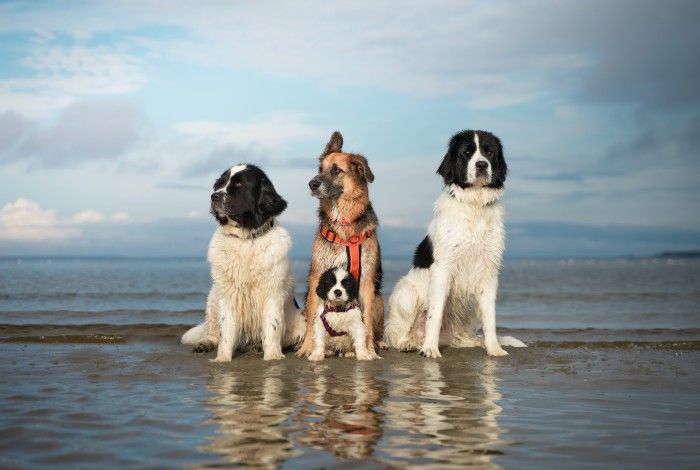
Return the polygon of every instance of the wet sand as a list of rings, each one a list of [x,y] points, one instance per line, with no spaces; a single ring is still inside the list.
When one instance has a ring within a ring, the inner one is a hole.
[[[481,350],[445,350],[441,360],[426,360],[414,354],[383,352],[384,360],[369,363],[333,358],[317,364],[288,355],[282,362],[265,363],[258,351],[241,354],[229,364],[210,364],[211,354],[193,354],[176,340],[184,325],[86,325],[78,327],[0,326],[0,467],[109,467],[118,466],[199,467],[252,465],[263,467],[312,468],[342,466],[371,468],[424,466],[449,468],[462,466],[536,468],[556,466],[594,467],[627,464],[639,467],[696,467],[700,454],[697,443],[700,438],[700,335],[697,331],[640,333],[640,337],[614,341],[620,334],[581,330],[540,332],[523,330],[518,333],[532,344],[528,349],[511,349],[508,358],[489,359]]]

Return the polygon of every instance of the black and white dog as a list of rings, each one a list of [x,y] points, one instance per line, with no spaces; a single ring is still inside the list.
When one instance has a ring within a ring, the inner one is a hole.
[[[497,337],[495,303],[505,235],[501,200],[507,169],[500,140],[490,132],[466,130],[453,136],[437,172],[443,179],[446,189],[435,202],[434,217],[428,228],[428,234],[416,249],[412,270],[397,283],[389,302],[390,316],[386,326],[384,339],[388,346],[403,350],[420,349],[420,354],[427,357],[441,357],[438,346],[467,347],[483,346],[489,355],[502,356],[508,354],[501,346],[525,347],[524,343],[512,337]],[[477,335],[483,329],[483,338]]]
[[[282,346],[294,346],[304,336],[305,322],[294,302],[294,282],[288,257],[291,246],[291,239],[287,231],[275,222],[275,218],[285,210],[287,203],[277,192],[266,174],[255,165],[241,164],[227,170],[215,181],[210,205],[211,212],[220,224],[209,243],[208,255],[213,283],[207,300],[205,321],[184,334],[181,343],[218,347],[216,361],[230,361],[235,350],[262,345],[265,360],[283,359]]]
[[[308,358],[313,361],[325,359],[326,351],[342,353],[354,349],[357,360],[372,360],[376,356],[369,353],[366,342],[367,329],[363,321],[358,299],[359,288],[353,276],[343,268],[332,268],[324,272],[321,276],[316,290],[319,300],[314,321],[313,351]]]

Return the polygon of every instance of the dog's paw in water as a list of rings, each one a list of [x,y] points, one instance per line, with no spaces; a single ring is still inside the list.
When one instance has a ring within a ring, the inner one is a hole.
[[[498,357],[507,356],[508,354],[509,353],[499,346],[495,347],[489,348],[487,348],[487,354],[490,356]]]
[[[419,351],[419,355],[423,357],[432,358],[440,358],[442,357],[440,352],[438,348],[436,347],[429,347],[425,346]]]
[[[201,354],[208,353],[213,351],[217,348],[216,347],[213,343],[209,342],[203,342],[198,344],[193,348],[192,353],[197,354]]]
[[[323,352],[316,351],[311,354],[308,357],[309,360],[314,362],[319,361],[325,359],[325,355],[324,352]]]
[[[280,360],[285,358],[285,355],[280,352],[267,352],[269,353],[264,353],[264,359],[265,361],[274,360]]]

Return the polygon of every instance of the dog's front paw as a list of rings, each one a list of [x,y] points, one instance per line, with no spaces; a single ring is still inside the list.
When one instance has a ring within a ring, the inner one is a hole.
[[[358,360],[366,361],[370,361],[379,359],[383,359],[374,351],[364,350],[366,351],[358,351],[356,354]]]
[[[268,361],[271,360],[280,360],[285,358],[285,355],[278,351],[274,351],[276,352],[268,352],[264,353],[264,360]]]
[[[372,355],[365,351],[361,352],[359,352],[355,355],[357,356],[357,360],[365,361],[369,361],[373,360],[373,359]]]
[[[497,346],[487,347],[487,354],[490,356],[500,357],[501,356],[506,356],[509,354],[499,345],[495,345]]]
[[[312,343],[307,343],[305,340],[304,342],[300,348],[295,353],[297,357],[305,357],[309,356],[312,352],[313,347]]]
[[[377,343],[377,347],[382,350],[386,350],[390,348],[389,347],[388,344],[384,341],[382,340]]]
[[[324,359],[325,355],[324,351],[315,351],[308,356],[309,361],[320,361]]]
[[[430,358],[440,358],[442,357],[438,347],[424,346],[420,349],[419,354],[420,356]]]

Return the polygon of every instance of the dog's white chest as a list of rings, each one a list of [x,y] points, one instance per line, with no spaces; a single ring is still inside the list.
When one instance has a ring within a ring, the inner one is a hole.
[[[442,212],[431,228],[431,237],[435,242],[436,258],[447,259],[450,267],[451,279],[451,291],[453,295],[463,296],[463,294],[478,291],[485,282],[493,278],[499,270],[504,246],[504,229],[502,220],[502,208],[498,207],[465,208],[461,205]]]

